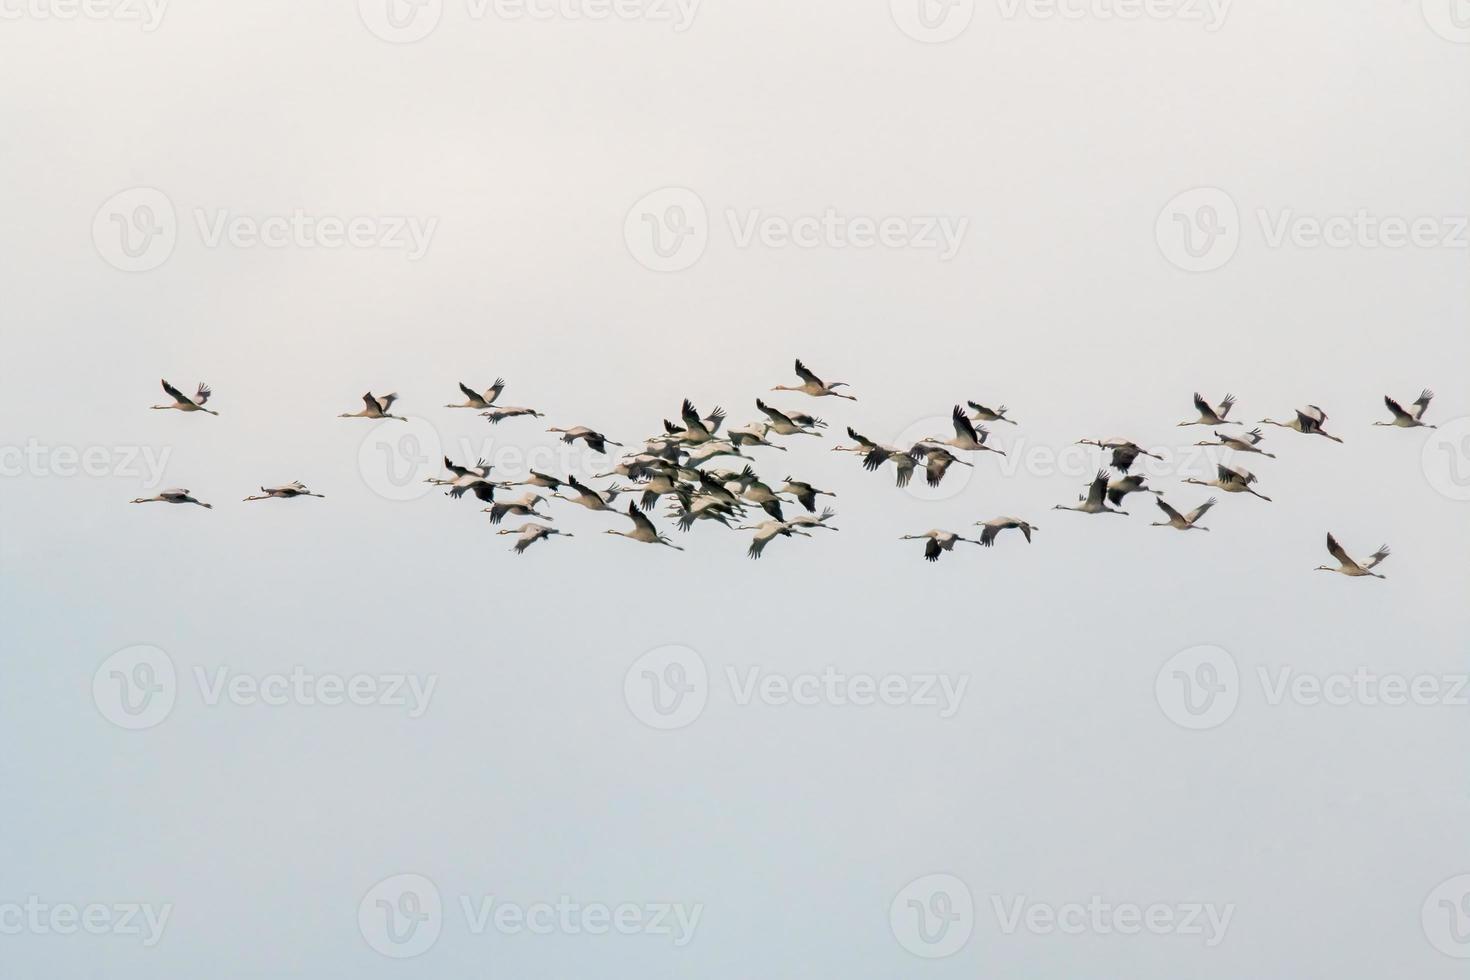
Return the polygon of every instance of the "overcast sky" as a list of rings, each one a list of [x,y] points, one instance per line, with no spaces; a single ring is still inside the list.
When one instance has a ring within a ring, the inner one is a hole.
[[[1470,944],[1464,741],[1470,386],[1467,288],[1470,11],[1444,2],[1001,0],[950,3],[377,0],[224,4],[2,0],[0,261],[6,271],[3,558],[7,680],[0,688],[0,957],[13,977],[711,977],[1460,977]],[[549,501],[561,537],[514,556],[476,504],[423,485],[441,455],[592,476],[613,460],[561,447],[546,427],[587,425],[634,446],[687,398],[749,423],[757,397],[824,417],[826,431],[750,452],[768,483],[793,475],[835,492],[836,532],[774,542],[752,563],[746,533],[657,522],[686,552],[607,537],[628,520]],[[832,451],[848,425],[881,442],[947,435],[951,405],[1006,404],[1018,424],[990,426],[1006,457],[983,453],[931,492]],[[1268,457],[1240,457],[1271,502],[1180,483],[1220,459],[1193,451],[1196,389],[1252,423],[1320,404],[1343,445],[1267,426]],[[1160,529],[1151,499],[1128,497],[1126,518],[1064,513],[1103,459],[1074,441],[1120,436],[1167,457],[1140,464],[1180,510],[1220,495],[1203,534]],[[1040,526],[925,563],[914,534],[1005,514]],[[546,413],[498,424],[443,406],[504,376],[504,402]],[[1321,574],[1329,530],[1359,559],[1388,542],[1385,581]],[[219,417],[160,410],[159,380],[212,384]],[[1428,386],[1438,430],[1378,428],[1385,393],[1409,403]],[[799,357],[858,401],[776,393]],[[406,423],[345,419],[365,391],[396,391]],[[296,479],[327,498],[242,503],[257,487]],[[214,509],[128,501],[185,486]],[[1388,705],[1397,684],[1425,703]]]

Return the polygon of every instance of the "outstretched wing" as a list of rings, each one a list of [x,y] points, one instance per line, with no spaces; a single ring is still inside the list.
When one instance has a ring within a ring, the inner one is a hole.
[[[1386,544],[1379,547],[1371,556],[1365,567],[1368,569],[1375,567],[1390,555],[1390,549]]]
[[[165,380],[161,379],[161,384],[165,392],[177,402],[184,404],[194,404],[192,400],[186,396],[178,389]]]
[[[1218,498],[1212,496],[1204,503],[1190,512],[1187,516],[1187,521],[1192,524],[1199,520],[1214,506],[1218,503]]]
[[[681,418],[687,431],[695,433],[709,433],[690,399],[685,398],[682,403],[681,410]]]
[[[639,511],[635,501],[630,500],[626,514],[631,518],[636,528],[640,531],[650,534],[657,535],[656,529],[652,522],[646,515]]]
[[[758,398],[755,403],[758,409],[774,422],[778,424],[784,423],[789,424],[794,424],[790,418],[780,411],[771,407]]]
[[[386,414],[390,409],[393,404],[399,397],[395,391],[382,396],[377,399],[382,413]]]
[[[506,383],[503,378],[497,377],[492,386],[485,391],[483,398],[486,404],[493,404],[499,397],[502,393]]]
[[[795,373],[805,382],[814,384],[820,387],[826,387],[819,377],[818,377],[805,366],[799,358],[795,360]]]
[[[931,536],[926,543],[924,555],[925,559],[931,562],[935,562],[939,559],[942,549],[937,539]]]
[[[1087,497],[1087,503],[1092,506],[1100,506],[1106,493],[1108,484],[1108,475],[1106,470],[1099,470],[1094,480],[1090,485]]]
[[[212,389],[204,382],[200,382],[196,387],[196,393],[193,400],[196,404],[201,406],[208,401],[212,393]]]
[[[1003,529],[1003,525],[992,525],[988,524],[983,529],[980,536],[980,542],[983,546],[992,547],[999,533]]]
[[[1254,482],[1256,477],[1243,469],[1238,470],[1220,463],[1217,467],[1217,477],[1222,482],[1238,483],[1242,485],[1248,485]]]
[[[1385,405],[1396,419],[1409,419],[1413,417],[1394,399],[1390,396],[1384,396]]]
[[[848,436],[861,446],[871,452],[879,448],[876,443],[864,436],[858,433],[850,426],[847,429]]]
[[[1422,390],[1418,398],[1414,403],[1416,410],[1414,417],[1417,420],[1421,420],[1435,394],[1427,388]]]
[[[458,386],[469,402],[478,407],[485,407],[489,404],[479,393],[474,391],[461,381]]]
[[[1213,409],[1208,403],[1201,393],[1195,392],[1193,396],[1193,401],[1197,410],[1203,417],[1208,418],[1218,417]]]
[[[1326,542],[1328,551],[1341,565],[1351,567],[1356,567],[1357,563],[1350,557],[1335,538],[1332,533],[1328,532]]]
[[[958,439],[963,440],[968,439],[983,443],[983,439],[978,435],[975,428],[960,406],[955,404],[952,411],[952,423]]]
[[[1156,504],[1165,514],[1171,522],[1176,521],[1188,522],[1189,520],[1182,515],[1161,497],[1155,497]]]

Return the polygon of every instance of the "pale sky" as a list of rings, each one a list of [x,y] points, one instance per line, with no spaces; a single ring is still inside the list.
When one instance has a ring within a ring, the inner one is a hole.
[[[0,964],[14,977],[1067,977],[1460,977],[1470,947],[1463,747],[1470,429],[1467,257],[1470,13],[1441,2],[985,2],[562,2],[121,3],[69,18],[63,0],[0,2],[0,158],[10,191],[0,233],[7,283],[2,538],[7,682],[0,686]],[[629,522],[551,500],[559,537],[515,557],[476,504],[418,484],[440,454],[592,475],[612,460],[560,448],[547,426],[589,425],[634,446],[687,398],[752,422],[757,397],[827,419],[825,434],[750,452],[767,483],[792,475],[836,492],[837,532],[776,542],[747,562],[748,533],[656,520],[685,553],[604,536]],[[1186,485],[1196,389],[1252,422],[1320,404],[1343,445],[1267,427],[1267,457],[1239,458],[1273,502],[1222,493],[1202,535],[1163,529],[1148,497],[1128,497],[1129,518],[1063,513],[1101,461],[1075,440],[1123,436],[1169,453],[1151,479],[1182,510],[1216,492]],[[848,424],[882,442],[946,434],[951,405],[1005,403],[1019,424],[990,426],[1008,458],[985,454],[930,493],[833,451]],[[645,725],[638,694],[671,645],[697,654],[704,710],[670,731]],[[171,709],[138,731],[113,723],[105,700],[142,645],[174,667]],[[1229,716],[1200,731],[1176,723],[1167,692],[1215,647],[1236,667]],[[523,911],[562,898],[576,907],[636,908],[646,928],[594,936],[559,919],[544,935],[476,918],[488,900]],[[932,567],[903,535],[1005,515],[1040,525],[1032,545],[1008,531],[990,551],[962,544]],[[1435,687],[1450,704],[1310,703],[1310,688],[1360,672]],[[260,703],[252,691],[298,669],[409,704]],[[771,703],[829,669],[922,703]],[[1222,931],[1120,934],[1116,906],[1229,912]],[[382,916],[410,912],[400,874],[428,880],[443,907],[408,946]],[[442,406],[505,377],[504,402],[547,414],[498,424]],[[1390,543],[1381,582],[1320,573],[1329,530],[1359,559]],[[218,417],[159,410],[159,379],[212,385]],[[778,393],[797,356],[859,401]],[[367,391],[397,391],[406,423],[340,419]],[[1429,386],[1436,431],[1372,427]],[[49,909],[107,907],[96,936],[24,909],[31,897]],[[242,503],[257,487],[296,479],[327,498]],[[153,942],[117,921],[128,904],[169,911]],[[186,486],[214,509],[127,501]],[[1088,903],[1108,906],[1071,935],[1043,924]],[[1176,215],[1223,237],[1191,255]],[[967,904],[946,927],[913,918]]]

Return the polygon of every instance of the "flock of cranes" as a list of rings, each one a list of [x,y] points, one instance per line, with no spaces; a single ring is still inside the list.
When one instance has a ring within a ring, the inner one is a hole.
[[[684,533],[705,520],[752,534],[746,554],[756,560],[776,538],[814,537],[814,530],[835,530],[831,506],[816,513],[820,498],[837,494],[787,475],[777,485],[760,479],[745,449],[790,450],[771,438],[822,437],[828,423],[808,413],[774,407],[758,397],[754,405],[765,419],[725,428],[726,414],[719,406],[703,416],[689,399],[683,400],[678,423],[664,419],[663,429],[592,478],[615,481],[598,490],[569,473],[563,478],[532,469],[519,481],[496,480],[483,458],[471,466],[443,459],[448,476],[427,479],[455,500],[471,493],[496,526],[507,516],[536,519],[496,533],[518,537],[511,550],[520,555],[538,541],[575,536],[554,526],[554,516],[537,508],[554,499],[596,512],[626,517],[632,527],[604,531],[636,542],[684,550],[649,517],[663,498],[667,517]],[[928,486],[939,487],[951,465],[975,466],[960,454],[1006,453],[990,442],[989,422],[1016,425],[1004,404],[995,410],[972,400],[952,408],[953,437],[928,436],[907,446],[883,444],[845,426],[852,445],[834,445],[831,451],[856,454],[870,473],[892,463],[897,487],[906,487],[921,466]],[[1150,495],[1165,519],[1150,526],[1209,531],[1200,523],[1219,500],[1214,496],[1185,513],[1175,508],[1139,474],[1128,473],[1139,457],[1162,459],[1130,439],[1084,439],[1077,442],[1104,450],[1107,460],[1075,504],[1058,504],[1052,509],[1125,516],[1124,500],[1136,492]],[[1196,392],[1193,399],[1197,417],[1176,424],[1210,426],[1215,439],[1194,444],[1277,458],[1260,446],[1266,424],[1343,442],[1323,429],[1328,415],[1316,405],[1306,405],[1287,421],[1264,419],[1248,432],[1231,414],[1237,399],[1228,393],[1215,405]],[[978,538],[938,528],[900,539],[925,541],[923,557],[933,563],[960,542],[992,547],[1003,530],[1019,530],[1028,544],[1039,527],[1024,519],[1004,516],[976,522]],[[444,408],[476,410],[492,424],[516,417],[544,418],[539,410],[500,403],[506,382],[499,378],[482,392],[458,383],[465,400]],[[775,385],[769,390],[857,401],[846,381],[825,382],[799,360],[794,363],[799,385]],[[1186,478],[1181,482],[1272,500],[1255,488],[1258,478],[1241,465],[1221,463],[1213,480]],[[1317,567],[1352,577],[1386,577],[1373,570],[1390,555],[1385,545],[1360,564],[1328,533],[1326,547],[1338,564]],[[1403,428],[1434,427],[1422,421],[1434,394],[1425,388],[1408,411],[1391,396],[1383,400],[1392,417],[1372,424]],[[548,427],[568,445],[580,442],[598,455],[628,448],[589,426]],[[160,383],[172,402],[152,409],[220,414],[206,405],[213,391],[201,382],[191,396],[164,380]],[[364,393],[362,409],[338,417],[405,421],[390,411],[399,395]],[[324,496],[295,481],[242,498],[246,501]],[[160,502],[213,508],[184,489],[168,489],[132,503]],[[739,470],[709,464],[721,458],[746,460]],[[741,523],[754,508],[768,518],[757,523]],[[503,495],[523,486],[527,490],[514,499]],[[787,516],[793,503],[807,512]]]

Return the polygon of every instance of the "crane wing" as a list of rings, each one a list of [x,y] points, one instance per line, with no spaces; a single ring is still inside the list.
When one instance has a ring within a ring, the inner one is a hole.
[[[1408,419],[1412,417],[1397,401],[1390,396],[1385,396],[1384,401],[1387,408],[1396,419]]]
[[[1427,388],[1422,390],[1418,398],[1414,403],[1416,410],[1414,417],[1417,420],[1421,420],[1434,396],[1433,392]]]
[[[1330,531],[1326,540],[1328,552],[1342,565],[1349,567],[1357,567],[1357,563],[1349,556]]]
[[[983,443],[983,439],[977,433],[975,428],[960,406],[955,404],[952,411],[952,422],[957,438],[961,440],[967,439]]]
[[[1188,522],[1190,521],[1182,515],[1161,497],[1155,497],[1156,504],[1165,514],[1171,522],[1177,521]]]
[[[165,380],[161,380],[161,384],[164,391],[178,403],[187,404],[195,404],[192,400],[186,396],[178,389]]]
[[[1193,510],[1187,515],[1186,520],[1192,524],[1196,522],[1200,519],[1214,506],[1218,503],[1218,498],[1212,496],[1203,504]]]

